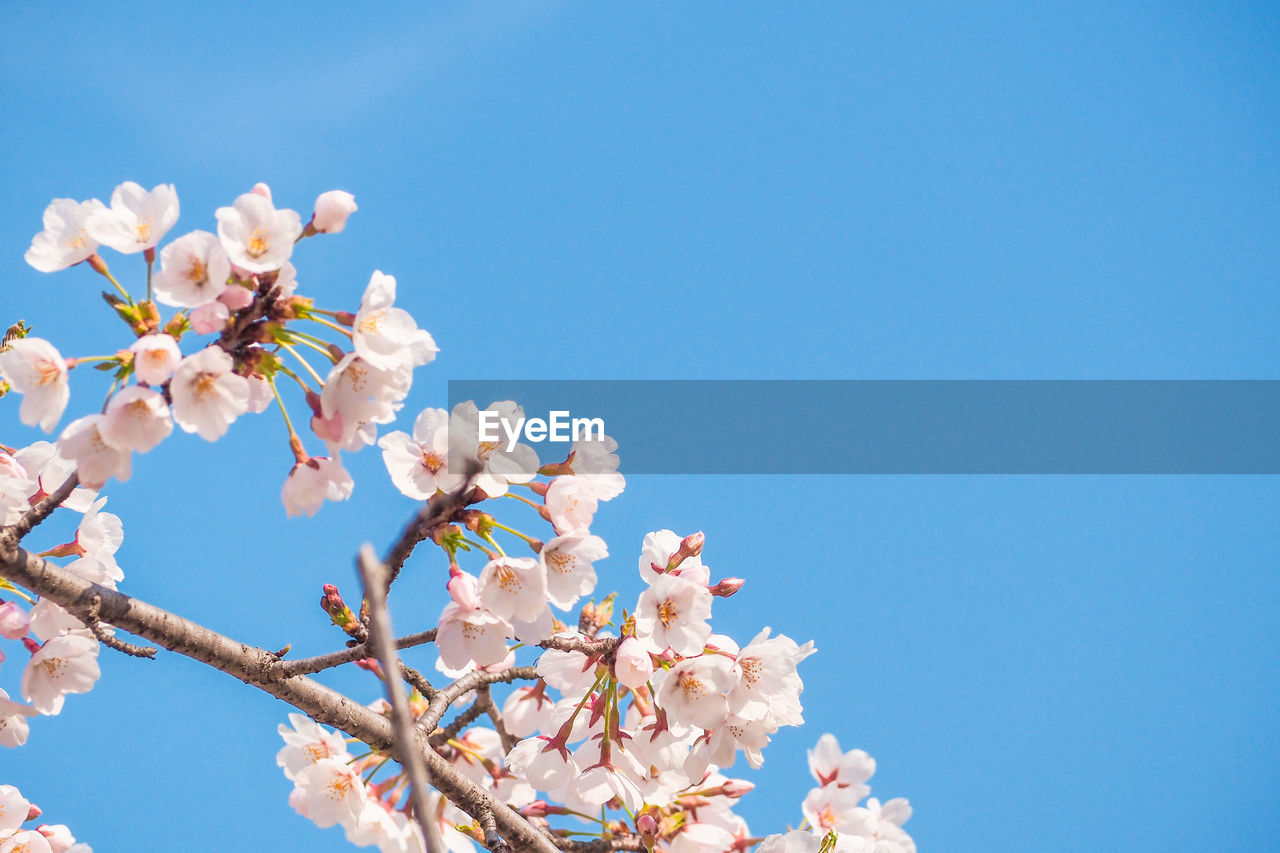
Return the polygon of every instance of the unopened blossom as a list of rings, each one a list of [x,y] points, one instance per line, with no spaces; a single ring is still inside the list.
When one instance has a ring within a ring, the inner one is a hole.
[[[240,195],[231,206],[218,208],[215,214],[218,221],[218,236],[231,263],[251,273],[263,273],[277,270],[291,255],[294,244],[303,231],[298,212],[287,209],[276,210],[269,197],[251,192]]]
[[[41,824],[35,830],[44,837],[49,844],[52,853],[67,853],[75,844],[75,839],[66,825],[60,824],[51,825],[47,824]]]
[[[193,308],[207,304],[218,298],[227,287],[227,280],[230,274],[230,263],[225,249],[216,235],[206,231],[197,230],[180,237],[169,244],[159,253],[160,267],[152,279],[156,300],[167,305]]]
[[[47,839],[38,832],[31,830],[20,830],[0,841],[0,853],[54,853]]]
[[[179,204],[175,188],[170,184],[161,184],[148,191],[136,183],[129,181],[121,184],[113,191],[110,208],[96,211],[87,219],[85,227],[91,237],[101,243],[121,253],[130,254],[154,248],[176,222],[179,215]]]
[[[63,431],[58,440],[58,449],[62,456],[73,461],[81,482],[88,488],[99,489],[112,477],[122,482],[127,481],[131,474],[130,452],[110,446],[101,436],[100,427],[104,419],[104,415],[88,415],[72,422]]]
[[[286,744],[277,754],[276,763],[292,781],[304,769],[320,761],[330,759],[345,763],[350,758],[345,739],[340,733],[327,729],[303,714],[289,713],[290,725],[280,724],[277,730]]]
[[[140,381],[149,385],[160,385],[170,378],[183,357],[176,341],[171,335],[160,333],[142,336],[129,347],[133,355],[133,372]]]
[[[294,778],[298,800],[290,799],[295,808],[321,828],[326,828],[338,823],[346,826],[355,822],[363,810],[367,797],[364,785],[359,775],[347,763],[331,759],[323,759],[300,770]]]
[[[252,288],[240,283],[231,283],[218,297],[218,301],[226,306],[232,312],[246,308],[254,302],[254,292]]]
[[[22,695],[40,712],[47,715],[55,715],[61,712],[66,694],[88,692],[99,677],[100,672],[97,660],[100,645],[93,637],[82,634],[71,633],[52,638],[33,655],[24,672],[22,679]]]
[[[733,685],[733,661],[721,655],[701,655],[680,661],[669,671],[658,693],[658,703],[667,713],[670,719],[708,729],[713,729],[722,723],[728,715],[728,704],[725,694]]]
[[[647,683],[654,671],[652,659],[649,652],[640,641],[633,637],[626,637],[618,646],[615,653],[614,674],[618,681],[628,688],[635,689],[642,687]]]
[[[580,597],[589,594],[595,589],[597,578],[593,563],[608,556],[607,545],[601,537],[582,532],[576,532],[556,537],[545,543],[538,557],[545,569],[547,598],[556,606],[565,610],[574,607]]]
[[[207,441],[215,441],[223,435],[234,420],[247,411],[249,399],[248,381],[244,378],[232,372],[233,364],[231,356],[217,346],[211,346],[183,359],[175,371],[170,387],[173,404],[173,418],[184,431],[197,433]]]
[[[312,457],[306,461],[295,464],[287,478],[281,492],[281,498],[288,516],[302,515],[313,516],[326,500],[339,501],[349,499],[355,483],[338,458]]]
[[[69,388],[66,362],[55,347],[45,339],[28,337],[12,340],[8,349],[0,353],[0,373],[16,391],[24,395],[19,413],[22,423],[29,426],[39,425],[45,432],[51,432],[63,413],[69,399]]]
[[[120,450],[144,453],[152,449],[173,431],[173,422],[169,408],[160,392],[153,389],[135,385],[124,388],[113,396],[98,427],[100,436],[108,444]]]
[[[29,619],[26,611],[15,602],[0,602],[0,637],[12,640],[16,640],[26,636],[29,631]]]
[[[479,577],[478,593],[485,606],[501,619],[528,621],[536,619],[546,607],[546,586],[545,571],[536,559],[499,556],[486,564]]]
[[[35,236],[24,257],[31,266],[42,272],[54,272],[84,261],[96,252],[99,242],[90,236],[85,226],[86,221],[98,211],[105,210],[105,206],[97,199],[82,202],[71,199],[53,199],[44,212],[43,217],[44,230]]]
[[[556,532],[561,535],[573,532],[585,532],[589,529],[598,505],[598,501],[589,478],[570,475],[557,477],[550,483],[545,499],[545,505]]]
[[[412,435],[398,431],[386,434],[378,441],[383,460],[394,485],[406,496],[415,500],[427,500],[439,490],[450,491],[458,485],[460,478],[451,472],[448,465],[449,417],[445,409],[425,408],[415,419]]]
[[[842,752],[836,737],[830,733],[824,733],[818,740],[814,748],[808,751],[808,764],[811,774],[820,786],[851,787],[862,791],[858,799],[870,792],[865,783],[875,774],[876,760],[860,748]]]
[[[227,306],[222,302],[215,300],[192,310],[188,317],[196,334],[204,335],[219,332],[226,327],[230,318],[230,312]]]
[[[15,748],[24,744],[28,738],[29,730],[28,718],[39,714],[38,710],[31,706],[12,701],[8,693],[0,688],[0,747]],[[4,804],[0,803],[1,810]]]
[[[710,584],[710,569],[702,563],[700,555],[691,555],[684,557],[675,568],[667,568],[679,550],[684,539],[672,531],[664,529],[647,534],[643,542],[639,565],[640,574],[645,581],[651,583],[661,574],[669,573],[705,586]]]
[[[352,332],[353,344],[357,353],[372,365],[386,370],[401,366],[416,367],[434,360],[438,348],[429,332],[419,329],[415,320],[408,312],[393,305],[396,294],[396,279],[375,270],[363,296],[361,306],[355,317]]]
[[[331,190],[320,194],[316,200],[311,224],[316,232],[334,234],[342,231],[350,214],[358,209],[352,194],[341,190]]]
[[[635,620],[637,636],[648,641],[653,649],[659,653],[668,648],[681,655],[696,655],[702,651],[711,631],[708,621],[710,617],[712,597],[705,587],[695,582],[673,575],[661,575],[640,596],[636,607]]]
[[[412,369],[405,364],[385,370],[370,363],[356,353],[349,353],[331,369],[321,393],[321,416],[313,421],[313,429],[333,449],[356,450],[375,441],[377,424],[389,423],[394,420],[412,384]]]
[[[33,503],[52,493],[68,479],[76,470],[75,462],[60,453],[57,445],[46,441],[38,441],[16,451],[14,458],[34,480],[35,488],[29,496]],[[78,512],[86,512],[96,496],[96,490],[80,486],[73,490],[70,496],[63,502],[62,507]]]

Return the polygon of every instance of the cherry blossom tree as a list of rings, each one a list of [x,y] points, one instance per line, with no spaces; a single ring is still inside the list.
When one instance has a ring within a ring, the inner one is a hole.
[[[52,435],[66,414],[71,370],[90,364],[111,378],[104,407],[71,419],[52,441],[0,447],[0,640],[0,660],[22,673],[11,693],[0,688],[0,746],[19,749],[71,696],[91,690],[100,677],[100,649],[147,659],[163,648],[212,666],[291,705],[276,762],[294,788],[287,805],[320,827],[340,827],[351,844],[396,853],[476,850],[570,851],[915,851],[903,826],[912,812],[906,800],[868,798],[875,761],[824,733],[808,757],[816,787],[797,800],[797,827],[754,833],[736,810],[753,783],[727,774],[742,763],[759,769],[772,734],[803,722],[801,664],[816,649],[766,627],[743,645],[714,630],[712,612],[743,585],[741,578],[713,579],[701,533],[651,532],[639,546],[638,573],[647,586],[630,608],[597,590],[596,568],[611,547],[590,529],[597,511],[626,488],[615,440],[576,441],[564,460],[541,462],[531,445],[481,440],[481,412],[512,420],[524,415],[516,400],[421,411],[408,432],[378,430],[397,422],[416,370],[435,359],[436,341],[396,300],[396,278],[375,270],[354,311],[323,309],[298,291],[293,253],[303,239],[340,233],[357,206],[352,195],[336,189],[319,195],[310,221],[276,203],[263,183],[216,211],[216,231],[191,231],[159,247],[180,216],[177,191],[125,182],[103,202],[54,199],[25,259],[43,273],[84,265],[108,281],[107,303],[126,329],[114,354],[69,357],[18,322],[0,347],[3,392],[21,395],[20,421]],[[125,575],[115,560],[125,529],[99,493],[178,429],[215,443],[242,417],[273,408],[282,413],[292,466],[280,489],[287,515],[312,515],[355,492],[341,456],[377,444],[392,484],[422,506],[380,558],[370,544],[358,550],[361,589],[354,609],[335,585],[324,583],[320,609],[345,639],[342,649],[310,659],[250,646],[119,591]],[[14,786],[0,784],[0,853],[88,853],[65,825],[32,824],[41,814]],[[397,600],[395,620],[437,627],[397,637],[387,597],[409,559],[434,567],[443,587],[438,616]],[[320,682],[324,672],[354,663],[381,683],[369,696],[346,696]],[[54,511],[81,514],[73,540],[34,550],[30,542]],[[102,254],[142,255],[145,298],[120,283]],[[438,653],[437,676],[406,666],[398,651],[431,643]],[[508,507],[530,506],[543,529],[520,530]]]

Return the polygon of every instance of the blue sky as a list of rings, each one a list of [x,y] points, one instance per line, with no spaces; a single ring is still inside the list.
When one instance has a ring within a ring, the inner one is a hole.
[[[342,236],[305,242],[296,258],[303,290],[327,307],[353,307],[374,268],[398,276],[401,297],[443,349],[420,374],[406,412],[443,403],[448,378],[1273,378],[1280,321],[1277,10],[1266,4],[875,4],[473,3],[203,7],[188,3],[0,9],[5,204],[0,207],[6,321],[21,317],[69,354],[94,354],[121,343],[89,270],[40,275],[20,260],[50,197],[107,197],[118,182],[176,183],[184,212],[176,233],[213,226],[212,210],[262,180],[281,204],[303,210],[326,188],[351,190],[361,207]],[[737,477],[637,477],[595,523],[613,549],[600,583],[634,601],[638,544],[649,529],[706,530],[712,572],[748,578],[743,592],[717,605],[716,627],[745,641],[764,623],[820,648],[804,666],[807,727],[778,734],[743,812],[761,834],[795,822],[808,784],[803,751],[824,730],[880,759],[873,792],[914,801],[911,831],[924,851],[1263,848],[1271,843],[1280,738],[1277,734],[1280,483],[1269,477]],[[349,849],[340,836],[292,815],[274,758],[283,704],[172,654],[150,663],[104,654],[100,687],[36,726],[25,749],[0,755],[0,773],[101,852],[249,846],[282,852]],[[125,590],[249,642],[311,654],[341,644],[314,605],[322,582],[354,588],[351,558],[363,540],[385,545],[411,511],[368,450],[350,460],[357,495],[311,520],[285,520],[277,493],[290,462],[276,415],[244,420],[216,446],[182,434],[136,461],[133,480],[107,490],[126,527]],[[439,613],[443,566],[424,559],[410,567],[392,603],[405,631]],[[97,408],[106,386],[76,374],[72,412]],[[369,701],[379,685],[357,671],[330,680]],[[8,402],[0,406],[4,443],[29,441]],[[136,282],[141,263],[112,262]]]

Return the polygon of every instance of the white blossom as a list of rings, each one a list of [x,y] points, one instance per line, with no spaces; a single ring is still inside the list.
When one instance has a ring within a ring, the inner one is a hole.
[[[110,446],[104,441],[100,432],[100,427],[104,419],[104,415],[88,415],[72,422],[63,431],[58,440],[58,449],[62,456],[74,461],[81,483],[92,489],[100,489],[108,479],[113,477],[122,482],[127,481],[131,474],[130,452]]]
[[[290,258],[295,242],[302,233],[301,221],[297,212],[289,209],[276,209],[269,198],[254,192],[241,194],[231,206],[218,208],[215,215],[218,221],[218,236],[231,263],[251,273],[263,273],[277,270]]]
[[[350,214],[358,209],[352,194],[341,190],[332,190],[320,194],[316,199],[311,225],[319,233],[335,234],[342,231]]]
[[[41,714],[56,715],[61,711],[66,694],[88,692],[100,676],[97,660],[100,644],[87,634],[69,633],[55,637],[43,645],[32,657],[22,676],[22,694]]]
[[[111,196],[111,208],[97,210],[86,219],[85,228],[93,239],[121,253],[130,254],[154,248],[175,223],[179,215],[179,203],[173,184],[161,184],[148,191],[136,183],[129,181],[118,185]]]
[[[352,332],[355,351],[370,364],[383,369],[392,369],[403,366],[413,367],[425,364],[434,359],[438,349],[429,332],[419,329],[415,320],[407,311],[393,306],[396,294],[396,279],[375,270],[363,296],[361,306],[355,317]]]
[[[635,614],[637,636],[650,642],[653,650],[659,653],[668,648],[681,655],[695,655],[701,652],[711,632],[709,623],[712,596],[705,587],[682,577],[668,574],[658,576],[639,598]]]
[[[248,380],[232,372],[233,362],[230,355],[217,346],[211,346],[183,359],[175,371],[170,387],[173,404],[173,418],[184,431],[197,433],[207,441],[215,441],[225,433],[231,423],[248,409],[249,397]]]
[[[177,342],[171,335],[161,333],[142,336],[129,347],[134,356],[133,365],[134,373],[140,381],[153,386],[161,385],[171,377],[182,358]]]
[[[313,516],[326,500],[339,501],[349,498],[355,483],[338,458],[312,457],[306,461],[295,464],[282,487],[281,498],[288,516],[302,515]]]
[[[8,349],[0,353],[0,372],[14,390],[24,395],[19,413],[22,423],[29,426],[39,425],[45,432],[51,432],[63,413],[69,399],[69,388],[66,362],[55,347],[45,339],[28,337],[12,341]]]
[[[98,211],[105,210],[105,206],[97,199],[81,202],[71,199],[61,198],[52,200],[44,212],[43,221],[44,230],[35,236],[24,257],[28,264],[41,272],[54,272],[84,261],[96,252],[99,242],[90,236],[85,226],[86,221]]]
[[[120,450],[144,453],[152,449],[173,431],[173,422],[169,408],[161,394],[156,390],[140,386],[131,386],[121,390],[114,395],[107,407],[104,418],[98,425],[99,434],[107,444]]]
[[[450,491],[458,485],[460,479],[449,470],[448,463],[449,417],[444,409],[426,408],[416,417],[412,435],[397,431],[386,434],[378,441],[383,460],[394,485],[406,496],[415,500],[427,500],[439,490]]]

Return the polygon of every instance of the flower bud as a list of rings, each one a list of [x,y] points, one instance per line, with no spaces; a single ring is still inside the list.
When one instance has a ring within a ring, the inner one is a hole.
[[[264,198],[268,201],[272,201],[272,195],[269,187],[266,183],[259,182],[254,185],[250,192]]]
[[[0,605],[0,636],[10,640],[17,640],[26,636],[29,632],[29,618],[27,612],[21,608],[14,602],[6,602]]]
[[[319,233],[338,233],[342,231],[350,214],[358,209],[351,193],[339,190],[332,190],[323,193],[316,199],[311,226]]]
[[[659,824],[657,820],[652,814],[644,813],[639,816],[636,821],[636,829],[647,851],[652,851],[657,840]]]
[[[46,839],[53,853],[64,853],[76,842],[67,825],[52,825],[42,824],[35,830]]]
[[[20,638],[27,651],[33,655],[41,649],[42,644],[29,637]]]
[[[728,779],[721,787],[721,792],[724,796],[732,798],[739,798],[754,789],[755,785],[747,780],[737,779]]]
[[[674,570],[687,558],[700,555],[704,544],[705,538],[703,533],[700,531],[683,538],[679,547],[669,560],[666,571]]]
[[[653,664],[649,653],[635,637],[627,637],[617,646],[613,668],[615,678],[625,686],[633,690],[646,684],[654,672]]]
[[[42,811],[39,807],[32,803],[29,803],[29,810],[25,821],[33,820],[42,815]]]
[[[735,578],[725,578],[715,585],[710,587],[709,590],[713,596],[725,597],[729,597],[735,594],[745,583],[745,579]]]

